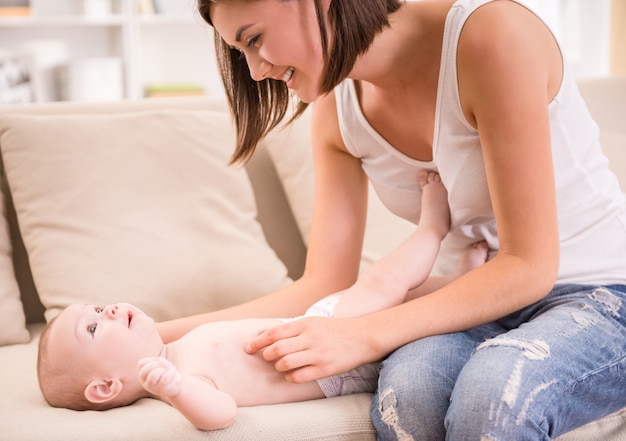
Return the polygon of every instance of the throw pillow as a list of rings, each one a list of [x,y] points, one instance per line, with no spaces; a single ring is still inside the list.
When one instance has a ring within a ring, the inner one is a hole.
[[[8,181],[31,266],[33,277],[48,320],[69,304],[129,302],[137,305],[158,321],[224,308],[249,300],[288,283],[286,268],[266,242],[261,226],[256,220],[256,207],[252,189],[244,168],[227,167],[234,141],[229,113],[217,111],[162,110],[106,115],[101,114],[28,116],[17,115],[0,117],[0,143]]]
[[[4,187],[0,193],[0,307],[0,346],[12,344],[25,343],[31,338],[26,327],[26,321],[22,303],[20,299],[20,291],[15,277],[12,256],[12,249],[8,223],[6,217],[6,204],[4,191]]]
[[[608,131],[600,130],[600,140],[603,152],[608,157],[610,169],[616,174],[619,180],[622,191],[626,191],[626,133],[622,133],[614,131]]]

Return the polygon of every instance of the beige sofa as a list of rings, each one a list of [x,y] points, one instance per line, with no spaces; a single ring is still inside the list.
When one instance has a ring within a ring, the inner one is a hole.
[[[54,440],[100,440],[104,441],[177,440],[374,440],[376,436],[369,420],[370,395],[364,394],[292,404],[242,408],[234,425],[224,430],[206,433],[195,429],[176,411],[160,401],[145,399],[125,408],[102,412],[78,412],[47,407],[38,389],[35,371],[37,341],[44,321],[68,303],[132,301],[160,319],[219,308],[251,298],[289,282],[302,272],[312,196],[312,172],[308,147],[308,115],[290,130],[271,134],[245,169],[224,167],[232,147],[232,130],[224,102],[216,98],[202,98],[95,104],[62,103],[0,109],[0,146],[2,157],[3,216],[0,231],[0,361],[0,438],[7,441]],[[581,87],[601,125],[612,165],[626,185],[625,80],[580,83]],[[372,195],[363,261],[364,267],[396,244],[413,227],[387,213]],[[560,441],[626,441],[626,409],[563,436]]]

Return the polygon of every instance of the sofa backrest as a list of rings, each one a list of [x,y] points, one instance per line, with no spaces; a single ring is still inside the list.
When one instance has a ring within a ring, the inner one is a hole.
[[[601,78],[578,80],[578,87],[589,108],[590,112],[600,127],[600,138],[603,151],[609,158],[611,168],[619,178],[622,190],[626,191],[626,76],[617,76],[615,77]]]
[[[255,154],[245,168],[253,186],[258,210],[258,219],[269,243],[287,267],[291,278],[296,278],[303,272],[306,249],[272,161],[268,155],[266,143],[261,143]],[[620,180],[622,189],[626,189],[626,77],[599,79],[579,81],[580,90],[600,128],[603,148]],[[84,103],[62,102],[0,108],[0,113],[25,114],[61,114],[110,113],[165,109],[228,110],[225,102],[222,98],[202,97],[203,98],[153,99],[107,103]],[[1,182],[3,193],[8,196],[7,211],[12,242],[16,276],[21,292],[21,297],[28,322],[38,322],[43,320],[43,307],[40,303],[30,270],[27,254],[20,233],[4,175]]]
[[[253,157],[245,167],[253,187],[257,204],[259,222],[263,228],[267,241],[287,267],[290,277],[296,278],[302,273],[306,250],[273,165],[267,152],[265,143],[261,143]],[[0,108],[0,113],[39,115],[60,114],[108,114],[160,109],[217,110],[228,111],[226,103],[223,99],[215,97],[194,97],[175,99],[150,99],[135,101],[124,101],[108,103],[87,103],[65,102],[48,103]],[[28,323],[44,321],[44,309],[39,299],[33,280],[24,244],[20,235],[16,215],[7,186],[6,178],[2,175],[2,189],[7,199],[7,214],[13,248],[14,267]]]

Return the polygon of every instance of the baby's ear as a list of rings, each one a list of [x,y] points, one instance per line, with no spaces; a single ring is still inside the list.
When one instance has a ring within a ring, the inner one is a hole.
[[[85,396],[91,403],[103,403],[111,400],[118,396],[121,392],[123,387],[121,380],[116,378],[112,379],[96,379],[91,381],[85,388]]]

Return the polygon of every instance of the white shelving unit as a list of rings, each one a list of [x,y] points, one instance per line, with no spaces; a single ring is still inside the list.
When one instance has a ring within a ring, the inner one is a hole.
[[[146,0],[30,0],[31,15],[27,17],[0,17],[0,81],[2,80],[1,61],[6,54],[18,54],[29,59],[35,101],[50,101],[64,99],[63,88],[59,87],[57,72],[64,66],[72,66],[87,60],[117,60],[119,72],[117,93],[107,94],[104,88],[96,99],[142,98],[147,86],[170,84],[186,84],[200,86],[207,94],[222,95],[223,91],[215,63],[212,29],[202,21],[196,10],[196,0],[158,0],[163,10],[160,14],[140,14],[138,4]],[[609,76],[611,1],[615,7],[620,0],[527,0],[528,4],[541,14],[558,35],[575,77]],[[95,15],[86,14],[85,1],[105,5],[109,11]],[[613,37],[613,51],[616,55],[623,46],[619,37]],[[97,86],[86,85],[89,92],[100,91]],[[2,88],[0,83],[0,102],[2,102]]]
[[[104,96],[95,93],[96,99],[143,98],[146,87],[154,85],[173,84],[179,85],[184,84],[200,86],[207,94],[223,94],[215,62],[212,29],[204,23],[197,13],[195,0],[159,0],[164,10],[157,14],[143,14],[139,12],[138,0],[101,0],[110,6],[110,12],[91,16],[83,13],[85,0],[31,0],[31,15],[26,17],[0,17],[0,54],[23,56],[31,62],[35,101],[52,101],[64,99],[63,91],[59,84],[59,72],[68,67],[91,61],[98,70],[97,61],[108,62],[111,67],[119,66],[120,96]],[[95,84],[86,84],[94,92]],[[97,83],[97,79],[91,78],[92,83]]]

